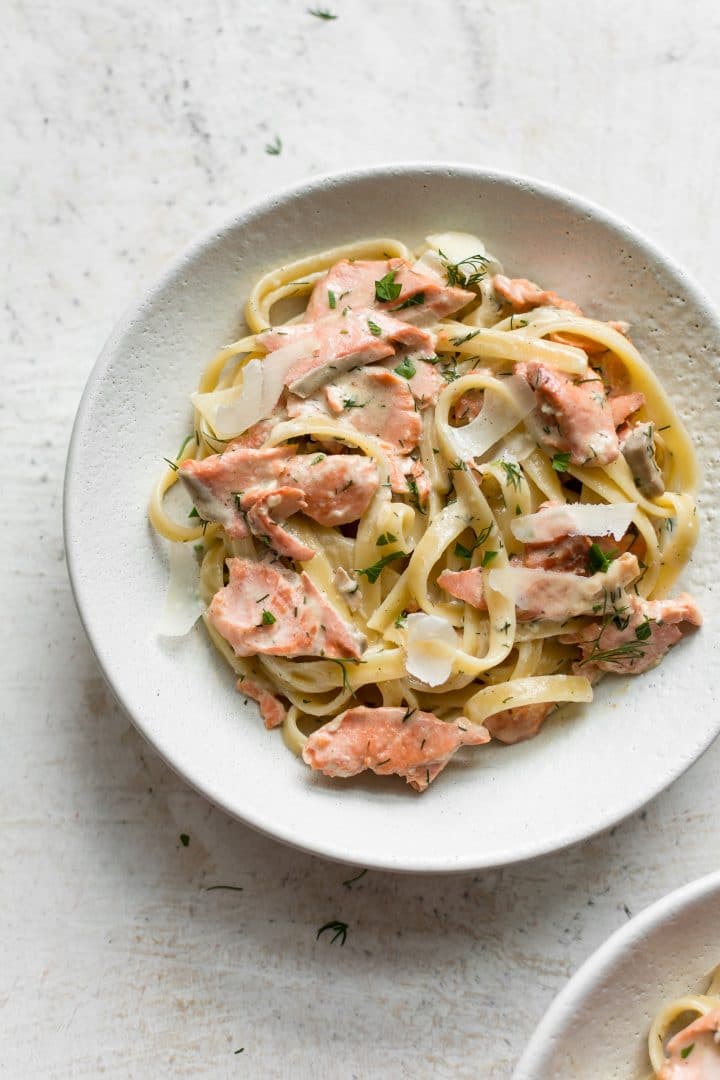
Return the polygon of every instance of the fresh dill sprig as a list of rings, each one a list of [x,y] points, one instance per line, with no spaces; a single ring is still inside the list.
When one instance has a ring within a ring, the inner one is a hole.
[[[476,284],[486,276],[489,261],[487,257],[480,254],[473,255],[456,263],[451,263],[446,255],[438,248],[438,253],[443,263],[447,277],[447,285],[465,287]]]
[[[317,941],[323,933],[333,931],[333,936],[330,943],[333,943],[339,939],[341,946],[345,944],[348,930],[348,924],[339,920],[331,920],[318,929],[316,936]]]
[[[278,156],[281,154],[283,147],[282,141],[279,135],[276,135],[272,143],[265,144],[265,153],[271,156]]]

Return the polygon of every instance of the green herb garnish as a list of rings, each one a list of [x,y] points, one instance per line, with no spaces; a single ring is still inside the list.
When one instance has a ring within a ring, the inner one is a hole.
[[[485,543],[493,529],[492,523],[478,533],[471,548],[457,542],[455,546],[454,553],[460,557],[470,559],[475,549]]]
[[[267,625],[265,626],[273,625],[277,620],[273,613],[266,609],[263,609],[262,614],[262,620],[261,625]]]
[[[315,8],[317,9],[307,9],[309,14],[317,18],[326,21],[336,20],[338,16],[326,9]]]
[[[425,515],[425,510],[421,507],[419,491],[416,479],[410,476],[406,477],[406,482],[410,496],[411,502],[421,514]]]
[[[371,319],[368,319],[367,321],[369,329],[372,335],[377,337],[381,335],[382,331],[381,327]]]
[[[484,256],[480,254],[473,255],[456,263],[450,263],[446,255],[438,248],[438,253],[444,264],[447,277],[447,285],[452,286],[459,286],[463,287],[476,284],[486,275],[489,260]],[[467,270],[460,269],[467,266]]]
[[[282,151],[282,139],[276,134],[274,141],[265,145],[265,153],[271,156],[279,156]]]
[[[695,1044],[695,1042],[684,1048],[680,1051],[680,1055],[682,1059],[687,1059],[694,1048]]]
[[[376,546],[385,546],[388,544],[396,542],[398,538],[393,534],[391,532],[387,532],[380,535],[376,541]]]
[[[336,309],[336,297],[334,291],[328,288],[328,300],[329,308],[333,310]]]
[[[425,299],[425,293],[421,291],[406,299],[404,302],[389,310],[394,311],[404,310],[413,306],[424,304]]]
[[[416,374],[416,368],[410,359],[406,358],[394,369],[395,373],[409,380]]]
[[[498,554],[498,551],[491,551],[493,550],[484,552],[482,559],[481,566],[484,568],[488,566]]]
[[[342,882],[343,886],[349,889],[354,883],[358,881],[368,873],[367,867],[361,871],[357,875]]]
[[[451,339],[452,344],[457,347],[471,340],[477,336],[480,332],[479,328],[478,330],[470,331],[466,335],[457,338]]]
[[[593,543],[588,552],[588,557],[590,569],[594,572],[607,572],[610,565],[618,556],[618,552],[604,552],[597,543]]]
[[[398,298],[402,290],[401,284],[395,282],[396,271],[392,270],[380,279],[375,281],[375,299],[380,302],[394,301]]]
[[[557,453],[552,456],[551,464],[553,469],[558,472],[563,472],[567,471],[571,456],[569,452],[565,453]]]
[[[506,479],[505,484],[518,490],[523,480],[523,476],[519,465],[512,461],[500,460],[498,463],[505,473]]]
[[[405,557],[407,553],[400,551],[396,551],[387,554],[381,558],[374,564],[366,568],[356,570],[356,572],[367,577],[370,583],[375,583],[378,579],[383,569],[391,562],[399,558]]]
[[[183,846],[186,847],[190,844],[190,838],[188,834],[182,833],[179,838]]]
[[[644,621],[636,627],[635,631],[636,639],[639,641],[645,641],[650,638],[652,631],[648,618],[646,617]]]
[[[338,920],[331,920],[325,924],[317,931],[316,940],[326,931],[333,931],[334,933],[330,943],[333,943],[340,938],[341,945],[344,945],[347,937],[348,924]]]

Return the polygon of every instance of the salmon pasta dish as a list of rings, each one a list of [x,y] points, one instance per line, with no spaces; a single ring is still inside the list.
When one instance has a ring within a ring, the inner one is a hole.
[[[150,506],[151,523],[170,543],[171,580],[160,633],[181,635],[201,616],[211,640],[236,674],[239,693],[256,701],[267,728],[281,727],[285,742],[311,769],[343,779],[365,771],[400,777],[423,792],[461,747],[529,739],[561,702],[591,702],[594,684],[606,675],[641,676],[702,620],[690,595],[667,596],[696,541],[696,466],[689,436],[653,371],[632,343],[627,324],[594,319],[573,302],[525,278],[509,278],[476,236],[452,232],[431,236],[414,252],[396,239],[371,239],[323,252],[270,271],[254,284],[245,308],[246,334],[212,358],[192,396],[193,430],[158,481]]]
[[[688,994],[668,1002],[655,1017],[649,1034],[648,1049],[653,1070],[652,1077],[658,1080],[718,1080],[720,1076],[720,969],[716,969],[704,994]]]

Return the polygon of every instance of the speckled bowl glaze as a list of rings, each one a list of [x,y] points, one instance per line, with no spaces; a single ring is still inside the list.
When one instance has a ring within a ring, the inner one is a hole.
[[[120,323],[96,364],[79,408],[68,459],[65,496],[65,530],[68,564],[78,607],[99,664],[140,731],[187,781],[231,814],[282,841],[331,858],[396,871],[452,872],[497,866],[554,851],[609,827],[657,794],[696,760],[720,729],[715,671],[720,611],[711,587],[720,539],[713,489],[719,439],[706,417],[716,400],[720,324],[699,290],[673,262],[626,225],[583,199],[535,181],[467,166],[402,164],[310,180],[240,212],[187,249]],[[702,539],[681,584],[696,594],[706,614],[706,628],[671,653],[661,667],[638,679],[606,679],[591,706],[562,710],[535,740],[512,747],[491,745],[452,763],[429,791],[419,797],[396,778],[333,782],[313,774],[287,751],[279,734],[265,732],[253,703],[244,706],[233,679],[199,628],[177,644],[158,639],[156,631],[167,581],[166,552],[146,521],[146,503],[164,456],[175,449],[187,432],[191,415],[188,398],[204,365],[220,346],[238,336],[249,284],[268,268],[323,248],[372,235],[394,235],[413,245],[431,231],[466,230],[482,236],[510,274],[527,276],[574,298],[594,316],[629,320],[638,346],[657,370],[695,438],[706,483],[701,494]]]
[[[534,1033],[514,1073],[513,1080],[555,1080],[559,1075],[587,1080],[645,1080],[650,1071],[647,1055],[647,1036],[654,1016],[666,1002],[691,992],[704,992],[710,974],[720,961],[720,872],[716,872],[673,892],[646,909],[617,931],[588,959],[559,994]]]

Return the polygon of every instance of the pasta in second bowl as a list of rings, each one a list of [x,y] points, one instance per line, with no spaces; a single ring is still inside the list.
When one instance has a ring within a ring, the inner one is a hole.
[[[683,421],[699,441],[701,477],[707,452],[704,429],[693,426],[710,373],[702,348],[719,333],[712,316],[680,272],[622,226],[570,196],[473,170],[407,166],[316,183],[251,212],[190,252],[111,343],[80,411],[70,459],[66,517],[73,584],[98,656],[135,719],[179,770],[225,808],[281,838],[338,858],[402,869],[455,869],[499,863],[553,849],[605,826],[642,803],[689,764],[715,733],[714,689],[696,679],[710,644],[705,630],[653,665],[700,615],[690,597],[663,600],[696,540],[695,464]],[[138,520],[143,468],[148,481],[175,436],[182,449],[161,478],[151,512],[153,523],[186,557],[176,562],[166,630],[191,625],[202,609],[213,642],[240,677],[239,689],[260,702],[267,725],[282,724],[286,743],[328,776],[395,772],[423,791],[463,743],[490,743],[455,760],[430,796],[400,798],[396,781],[310,779],[216,670],[197,630],[178,643],[157,637],[167,555]],[[647,676],[603,680],[592,706],[546,720],[540,742],[501,748],[536,732],[555,703],[589,701],[600,674],[649,669]],[[717,616],[701,586],[712,520],[685,575],[711,627]],[[91,496],[110,546],[86,554]],[[691,695],[698,704],[679,738],[669,714]],[[194,388],[203,356],[207,362],[188,435],[186,395]],[[178,582],[196,575],[201,560],[201,598],[184,596]],[[107,553],[120,562],[123,586],[107,579]],[[114,430],[111,455],[88,432],[109,429]],[[159,701],[129,674],[146,668]],[[101,602],[91,586],[103,569],[107,591]],[[124,618],[136,629],[132,641],[115,631]],[[491,836],[476,832],[484,816],[496,820]],[[578,397],[591,426],[574,425]],[[237,313],[249,297],[244,331]],[[382,824],[392,806],[393,835]]]

